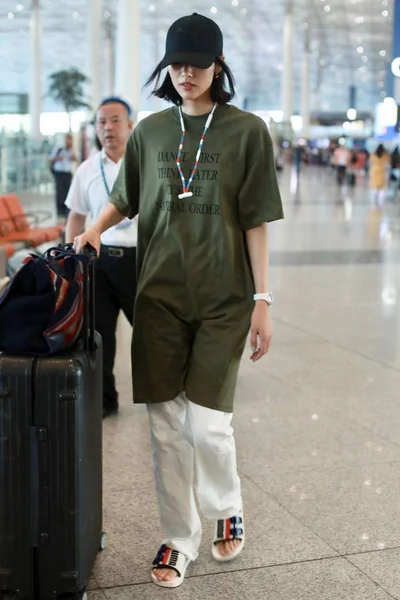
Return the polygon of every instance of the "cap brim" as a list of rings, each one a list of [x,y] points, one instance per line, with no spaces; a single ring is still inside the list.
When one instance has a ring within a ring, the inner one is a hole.
[[[177,52],[173,53],[167,54],[164,58],[161,63],[161,68],[163,69],[173,64],[181,64],[190,65],[202,69],[207,69],[212,66],[216,59],[216,57],[212,55],[199,53],[183,52]]]

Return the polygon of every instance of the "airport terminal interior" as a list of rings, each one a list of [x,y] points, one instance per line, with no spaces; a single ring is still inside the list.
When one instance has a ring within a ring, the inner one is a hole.
[[[70,133],[78,165],[99,151],[93,121],[95,111],[104,97],[117,96],[132,105],[134,124],[167,107],[143,85],[164,54],[167,29],[177,18],[197,12],[216,21],[224,34],[224,55],[236,79],[237,95],[231,104],[257,115],[267,124],[273,142],[276,170],[285,218],[269,224],[271,311],[274,327],[269,353],[254,365],[248,340],[239,371],[233,418],[239,474],[242,486],[246,539],[243,551],[234,562],[216,562],[212,557],[213,523],[205,520],[199,558],[189,565],[183,585],[176,589],[158,588],[151,579],[152,562],[161,543],[146,406],[133,403],[130,355],[132,328],[122,313],[118,321],[115,372],[120,411],[103,419],[103,524],[108,546],[98,554],[87,590],[88,600],[211,600],[400,600],[400,153],[400,0],[284,0],[268,3],[261,0],[186,0],[19,0],[0,0],[0,200],[18,196],[30,226],[59,227],[59,235],[31,247],[24,241],[10,241],[0,219],[0,286],[6,288],[28,252],[40,253],[62,242],[66,216],[56,201],[57,178],[49,162]],[[49,88],[52,75],[72,69],[84,76],[78,103],[70,108]]]

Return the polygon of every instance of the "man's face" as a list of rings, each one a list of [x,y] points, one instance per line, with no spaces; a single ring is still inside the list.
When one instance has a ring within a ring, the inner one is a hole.
[[[114,150],[123,147],[125,147],[129,138],[133,125],[128,115],[127,109],[121,104],[117,102],[112,102],[99,108],[96,117],[96,132],[101,144],[105,150]]]
[[[65,140],[66,148],[68,149],[72,148],[72,142],[73,144],[72,136],[68,134],[67,136],[66,134]]]

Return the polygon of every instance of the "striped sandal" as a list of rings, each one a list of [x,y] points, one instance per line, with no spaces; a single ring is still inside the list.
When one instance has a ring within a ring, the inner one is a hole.
[[[183,583],[187,568],[191,561],[185,555],[178,551],[170,548],[165,545],[162,545],[159,550],[157,555],[153,562],[153,569],[170,569],[176,572],[177,577],[170,581],[159,581],[152,570],[152,579],[155,584],[161,587],[168,588],[177,588]]]
[[[244,546],[245,540],[244,524],[242,516],[237,516],[230,518],[217,520],[216,524],[215,537],[212,546],[212,554],[215,560],[219,562],[226,562],[234,560],[242,551]],[[226,556],[220,554],[219,549],[219,543],[232,540],[239,540],[241,542],[232,553]]]

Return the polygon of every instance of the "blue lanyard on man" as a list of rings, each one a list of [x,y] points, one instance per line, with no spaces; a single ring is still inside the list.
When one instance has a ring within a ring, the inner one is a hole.
[[[111,194],[109,186],[106,177],[104,168],[102,155],[100,153],[100,169],[103,181],[103,182],[106,192],[108,200]],[[123,229],[129,227],[131,224],[131,220],[127,218],[126,218],[114,227],[116,227],[116,229]]]

